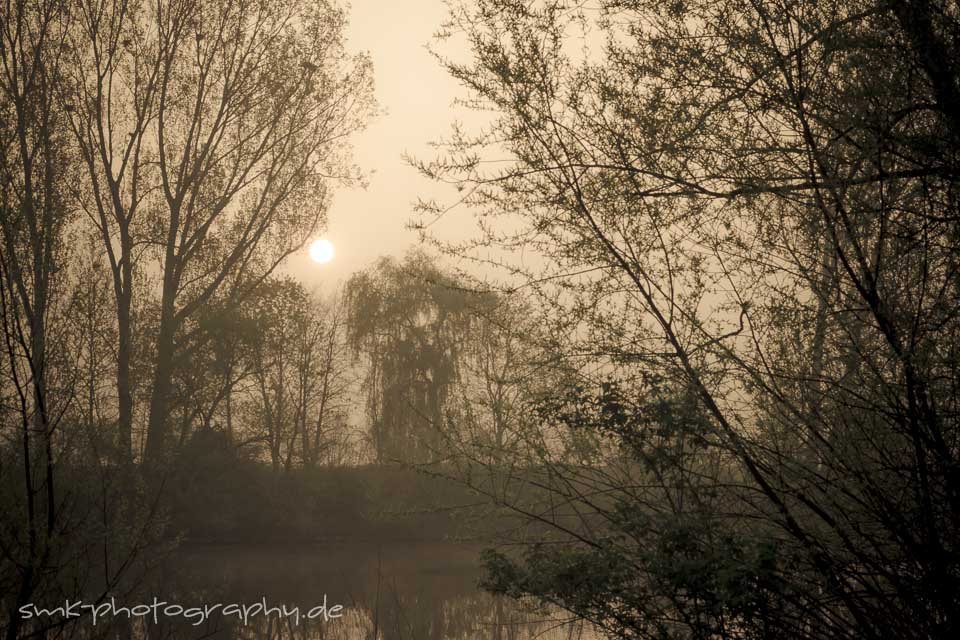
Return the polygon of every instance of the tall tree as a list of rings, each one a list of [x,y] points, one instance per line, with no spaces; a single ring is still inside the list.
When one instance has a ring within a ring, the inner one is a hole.
[[[53,102],[60,69],[59,51],[68,19],[59,2],[6,2],[0,9],[0,243],[0,307],[4,360],[3,396],[12,389],[15,410],[4,402],[4,423],[9,415],[18,416],[17,442],[21,452],[22,477],[8,480],[22,491],[24,508],[11,544],[4,532],[5,563],[16,567],[18,576],[9,598],[10,618],[17,618],[16,612],[45,579],[46,558],[59,542],[58,498],[55,482],[55,434],[63,408],[63,397],[49,392],[55,332],[47,325],[64,278],[56,276],[64,256],[64,235],[72,212],[64,200],[61,184],[68,177],[67,165],[70,149],[64,142],[61,120]],[[19,628],[16,621],[7,625],[7,638],[15,638]],[[21,516],[19,508],[11,516]]]
[[[164,457],[172,377],[180,355],[176,347],[187,320],[217,295],[241,300],[288,255],[299,248],[323,221],[333,180],[351,181],[356,173],[346,164],[345,139],[365,123],[372,106],[369,59],[345,54],[343,44],[344,12],[328,3],[278,3],[259,0],[178,1],[147,3],[113,0],[85,0],[77,3],[78,24],[70,43],[76,75],[62,98],[84,157],[91,186],[88,210],[100,229],[113,273],[121,338],[117,376],[122,443],[129,441],[132,400],[129,387],[130,313],[136,263],[150,259],[160,272],[159,315],[144,459],[156,462]]]
[[[302,426],[301,414],[305,412],[304,399],[308,392],[309,379],[301,374],[300,359],[299,338],[307,332],[308,302],[306,292],[301,284],[289,278],[266,281],[256,300],[257,315],[259,330],[253,341],[251,350],[252,368],[256,389],[257,419],[265,441],[274,472],[279,471],[285,459],[289,461],[299,434],[297,429]]]
[[[483,217],[479,248],[522,246],[546,266],[539,272],[517,265],[549,311],[544,319],[571,338],[560,354],[626,381],[626,399],[595,392],[605,410],[575,423],[609,434],[642,459],[658,443],[629,405],[669,423],[681,415],[695,437],[724,461],[697,500],[682,500],[673,515],[696,517],[701,526],[683,531],[661,529],[664,547],[702,560],[711,594],[656,573],[679,556],[649,557],[644,518],[661,497],[627,494],[634,513],[607,520],[606,534],[584,525],[568,539],[600,551],[610,568],[593,599],[564,579],[580,571],[549,552],[541,548],[526,573],[513,563],[498,564],[501,588],[545,596],[628,637],[775,634],[779,637],[951,637],[958,632],[960,491],[956,384],[958,331],[957,156],[954,100],[958,84],[955,10],[945,2],[738,1],[673,3],[601,1],[599,13],[566,3],[493,0],[454,8],[450,29],[470,41],[474,59],[446,65],[471,93],[472,104],[499,114],[481,136],[457,130],[446,157],[421,166],[428,175],[458,182]],[[745,547],[775,546],[765,570],[779,589],[764,581],[765,616],[749,616],[722,581],[726,566],[717,533],[726,530]],[[650,595],[619,610],[602,599],[629,587]],[[732,483],[746,487],[713,504],[706,495]],[[672,468],[704,472],[681,455]],[[598,510],[587,492],[573,503]],[[627,554],[613,542],[630,533]],[[507,152],[513,163],[488,163]]]
[[[531,419],[533,403],[555,380],[549,361],[550,351],[538,343],[538,332],[531,322],[532,310],[526,304],[511,297],[485,293],[473,295],[470,311],[473,316],[469,331],[463,337],[459,366],[460,373],[455,390],[456,397],[450,410],[448,444],[451,450],[461,450],[468,456],[496,467],[521,459],[530,442],[529,437],[535,429]]]
[[[316,465],[331,445],[344,437],[342,419],[346,409],[347,393],[351,387],[344,350],[341,312],[335,301],[325,300],[307,292],[302,284],[290,278],[270,278],[261,285],[249,305],[253,328],[243,356],[244,365],[250,372],[250,384],[236,395],[246,407],[247,419],[243,421],[243,443],[264,442],[273,470],[290,471],[295,463],[310,466]]]
[[[338,292],[327,299],[315,298],[311,300],[308,318],[297,341],[298,349],[297,371],[300,394],[298,417],[302,424],[297,428],[301,435],[301,458],[304,466],[315,466],[324,460],[335,463],[344,457],[343,448],[349,444],[349,435],[346,431],[347,417],[352,405],[352,392],[354,388],[354,373],[348,359],[346,340],[345,312],[342,293]]]

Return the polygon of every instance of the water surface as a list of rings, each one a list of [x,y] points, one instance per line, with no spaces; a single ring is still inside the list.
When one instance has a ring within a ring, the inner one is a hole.
[[[282,640],[444,640],[477,639],[504,640],[595,640],[600,637],[581,622],[572,623],[559,612],[539,611],[483,592],[477,587],[481,572],[476,562],[479,548],[449,544],[344,544],[253,547],[210,546],[182,548],[163,566],[151,594],[144,592],[140,600],[149,605],[155,597],[170,604],[211,609],[209,616],[194,611],[192,617],[160,614],[156,625],[150,616],[134,619],[133,628],[123,632],[130,637],[152,638]],[[272,610],[269,616],[262,612],[263,605]],[[249,615],[241,619],[244,604]]]

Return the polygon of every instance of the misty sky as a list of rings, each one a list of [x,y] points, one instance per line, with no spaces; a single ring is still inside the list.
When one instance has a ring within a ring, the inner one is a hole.
[[[330,264],[322,265],[313,264],[304,250],[291,258],[287,269],[311,288],[318,285],[323,291],[383,254],[400,255],[418,240],[416,234],[404,228],[411,216],[412,204],[419,196],[444,198],[452,192],[423,178],[400,157],[405,151],[425,158],[431,155],[427,143],[445,135],[457,113],[450,107],[460,89],[425,48],[445,18],[446,10],[442,0],[407,0],[400,2],[377,0],[353,0],[349,10],[348,48],[352,51],[368,51],[373,59],[376,93],[381,109],[386,110],[354,142],[354,161],[370,175],[368,189],[341,189],[336,192],[326,235],[335,245],[337,256]],[[459,223],[468,224],[469,217],[462,217]]]

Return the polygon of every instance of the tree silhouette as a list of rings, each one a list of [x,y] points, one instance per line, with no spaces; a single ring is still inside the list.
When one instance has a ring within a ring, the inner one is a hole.
[[[779,637],[950,637],[956,634],[960,580],[956,555],[958,501],[956,396],[957,270],[955,93],[957,88],[956,15],[944,2],[602,2],[601,10],[550,2],[534,5],[506,0],[454,7],[448,31],[469,40],[473,60],[448,62],[447,68],[470,92],[470,105],[497,112],[493,124],[478,136],[456,128],[443,158],[419,165],[427,175],[457,183],[482,218],[480,239],[452,251],[482,259],[490,248],[522,247],[545,267],[511,265],[511,286],[525,282],[547,310],[543,324],[569,330],[557,354],[582,370],[587,406],[604,400],[603,380],[611,374],[637,412],[648,412],[653,387],[670,407],[683,398],[718,463],[680,508],[663,506],[669,479],[646,471],[633,482],[660,488],[634,492],[629,475],[610,483],[576,467],[554,465],[549,495],[590,517],[553,519],[577,553],[566,558],[543,546],[531,556],[527,572],[503,557],[495,565],[498,589],[543,596],[628,637],[774,636]],[[722,592],[727,565],[711,558],[765,557],[763,616]],[[609,410],[580,423],[591,433],[614,433],[613,443],[630,444],[632,458],[662,454],[632,417],[625,432]],[[686,449],[670,465],[699,477],[703,454]],[[678,551],[704,561],[662,582]],[[664,511],[679,523],[694,519],[684,532],[649,519]],[[741,551],[721,552],[719,535],[730,535]],[[651,535],[671,552],[649,558]],[[581,571],[594,560],[610,569],[602,576]],[[621,507],[591,498],[609,488]],[[650,597],[617,600],[627,587]],[[658,414],[668,421],[679,409]]]

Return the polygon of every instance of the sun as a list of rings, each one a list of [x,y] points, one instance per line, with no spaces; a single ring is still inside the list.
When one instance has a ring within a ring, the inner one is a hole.
[[[319,264],[324,264],[328,263],[334,258],[335,252],[333,244],[329,240],[321,238],[313,242],[309,248],[309,254],[312,260]]]

